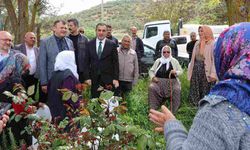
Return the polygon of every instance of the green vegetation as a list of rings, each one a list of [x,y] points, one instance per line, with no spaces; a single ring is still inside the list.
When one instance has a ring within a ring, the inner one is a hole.
[[[144,78],[140,80],[139,80],[138,84],[134,87],[133,91],[130,94],[126,99],[128,108],[128,112],[124,115],[124,118],[128,119],[129,117],[131,123],[135,125],[138,125],[143,129],[147,130],[149,134],[153,137],[156,142],[157,149],[164,149],[165,145],[165,143],[164,138],[162,134],[159,134],[153,131],[154,127],[154,125],[149,121],[148,116],[148,87],[149,83],[150,83],[148,78]],[[187,79],[187,73],[186,68],[184,72],[180,77],[180,79],[182,88],[181,99],[181,106],[176,115],[177,119],[181,120],[186,128],[189,129],[192,123],[194,117],[196,113],[197,109],[195,108],[191,105],[190,104],[188,100],[189,90],[189,82]]]
[[[150,82],[148,78],[141,78],[138,83],[133,89],[126,99],[126,108],[125,103],[121,103],[121,105],[114,110],[120,115],[116,116],[111,116],[106,113],[100,105],[100,103],[104,104],[107,103],[100,99],[99,103],[96,99],[89,101],[84,98],[89,97],[89,89],[84,92],[82,104],[83,109],[79,109],[80,117],[73,118],[62,121],[59,126],[50,123],[46,121],[37,122],[31,127],[26,128],[30,130],[38,137],[40,145],[45,148],[53,146],[53,148],[63,147],[67,150],[71,146],[75,147],[74,144],[77,141],[76,147],[80,148],[87,148],[85,143],[94,139],[98,136],[103,139],[100,143],[100,148],[116,146],[126,148],[143,150],[144,149],[165,149],[166,143],[163,134],[154,131],[154,124],[149,121],[148,116],[148,87]],[[176,115],[177,119],[181,120],[186,128],[189,129],[191,125],[197,109],[191,106],[188,101],[189,87],[189,82],[187,79],[187,71],[186,68],[184,72],[180,77],[182,89],[181,98],[181,106]],[[76,128],[72,128],[73,132],[65,132],[64,129],[70,121],[72,126],[76,123],[77,127],[80,120],[80,127],[85,127],[89,129],[89,132],[82,133]],[[6,145],[7,142],[4,136],[2,143],[7,148],[14,149],[15,144],[11,144],[12,148]],[[120,141],[114,140],[113,135],[119,133]],[[106,96],[102,94],[103,99],[109,99],[110,95],[108,92]],[[15,143],[13,136],[10,136],[11,143]],[[100,126],[105,130],[102,132],[98,131]],[[63,96],[69,98],[66,90]],[[68,109],[69,112],[74,113],[78,113]],[[168,102],[165,103],[168,107]],[[128,111],[124,113],[126,109]]]

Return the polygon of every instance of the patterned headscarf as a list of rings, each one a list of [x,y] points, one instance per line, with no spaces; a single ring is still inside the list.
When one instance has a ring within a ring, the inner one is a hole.
[[[202,29],[204,34],[204,36],[202,37],[200,37],[200,54],[203,55],[204,55],[204,52],[205,44],[209,42],[209,41],[213,41],[214,39],[213,33],[211,28],[209,26],[203,25],[204,26],[200,26],[199,29]]]
[[[22,74],[26,72],[29,68],[29,63],[27,58],[24,54],[20,53],[16,53],[12,51],[10,51],[9,56],[3,59],[0,63],[0,83],[1,83],[11,77],[20,78],[21,78]]]
[[[245,112],[250,116],[250,23],[244,22],[246,23],[235,24],[237,25],[232,26],[224,31],[220,36],[217,41],[214,53],[215,62],[216,70],[220,82],[211,90],[210,94],[223,96],[231,103],[238,107],[241,111]]]

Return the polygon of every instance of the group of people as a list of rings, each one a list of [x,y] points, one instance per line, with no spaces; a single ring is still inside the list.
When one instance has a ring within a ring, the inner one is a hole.
[[[191,128],[188,133],[180,121],[178,121],[169,109],[164,106],[161,107],[162,112],[152,109],[150,110],[149,119],[157,125],[155,131],[164,132],[166,143],[166,149],[172,150],[175,149],[182,149],[191,150],[196,149],[208,150],[212,149],[217,150],[246,150],[250,149],[250,81],[250,22],[235,24],[222,32],[214,45],[214,39],[210,28],[206,26],[199,27],[200,40],[196,42],[195,41],[191,62],[189,66],[189,79],[191,79],[190,87],[190,95],[192,102],[199,106],[199,109],[193,121]],[[218,81],[215,85],[216,78]]]
[[[190,92],[189,99],[191,103],[201,108],[198,112],[193,125],[190,131],[190,137],[188,136],[181,123],[177,121],[172,113],[176,114],[181,102],[181,84],[178,78],[183,72],[182,68],[177,59],[178,55],[178,49],[175,40],[171,39],[169,30],[163,33],[163,39],[158,42],[156,46],[155,57],[155,62],[149,71],[150,83],[148,90],[148,99],[150,111],[150,119],[160,126],[155,130],[164,131],[167,142],[167,148],[172,149],[183,147],[189,149],[205,147],[206,148],[235,147],[239,146],[235,143],[243,143],[243,147],[249,148],[249,142],[245,143],[249,137],[249,133],[243,127],[249,127],[249,101],[250,97],[249,75],[250,23],[243,23],[231,27],[222,33],[215,44],[212,30],[207,26],[200,26],[198,30],[200,39],[197,41],[193,32],[190,36],[192,40],[187,46],[187,50],[190,56],[190,63],[188,69],[188,78],[190,81]],[[53,120],[61,116],[61,120],[67,116],[67,111],[62,100],[62,94],[56,89],[62,89],[66,88],[72,91],[76,91],[76,85],[80,83],[85,83],[91,86],[91,97],[96,98],[100,97],[101,89],[109,88],[114,91],[114,95],[125,98],[127,93],[132,90],[133,85],[137,83],[140,71],[140,64],[144,51],[142,40],[137,35],[137,31],[136,27],[131,27],[131,36],[127,34],[123,36],[120,46],[117,39],[112,34],[112,26],[102,23],[98,23],[95,28],[96,37],[90,41],[84,34],[81,34],[79,30],[79,23],[77,19],[69,19],[67,22],[60,20],[55,21],[53,25],[53,35],[41,40],[39,48],[35,46],[36,38],[35,34],[31,32],[26,33],[24,39],[24,43],[15,46],[11,49],[13,39],[10,33],[6,31],[0,31],[0,95],[1,101],[7,102],[11,102],[10,99],[2,94],[5,91],[11,91],[15,83],[22,83],[26,89],[33,85],[35,86],[34,92],[39,90],[39,101],[41,106],[45,103],[49,106]],[[31,144],[30,139],[25,135],[21,135],[19,131],[21,131],[27,123],[25,119],[20,125],[16,126],[12,124],[14,131],[19,132],[16,137],[20,139],[25,139],[26,143]],[[170,100],[170,111],[164,106],[162,106],[162,112],[155,111],[164,104],[168,97]],[[0,123],[0,132],[5,125],[8,117],[4,116]],[[236,119],[239,119],[236,123],[230,119],[231,115],[228,111],[233,112]],[[76,109],[79,103],[70,101],[72,108]],[[206,133],[208,139],[203,141],[199,140]],[[239,140],[231,141],[231,136]],[[210,146],[213,142],[217,142],[214,146]],[[242,134],[236,134],[237,129]],[[35,99],[35,92],[31,97]],[[212,126],[216,128],[212,130]],[[209,128],[209,132],[205,131]]]
[[[41,40],[39,48],[35,46],[36,40],[36,35],[32,32],[27,32],[24,37],[23,43],[13,46],[13,40],[11,34],[6,31],[0,31],[0,96],[2,101],[12,103],[11,99],[2,94],[5,91],[12,91],[14,84],[19,83],[23,85],[27,91],[30,86],[35,86],[32,96],[33,100],[38,95],[39,106],[48,105],[50,109],[53,121],[58,120],[58,117],[62,119],[66,117],[67,113],[62,100],[62,94],[57,90],[66,88],[74,92],[76,91],[76,85],[80,83],[85,83],[91,86],[91,98],[99,98],[102,89],[107,88],[114,91],[115,96],[121,96],[124,98],[127,93],[132,90],[133,85],[135,85],[139,76],[139,70],[140,59],[144,51],[142,41],[137,35],[137,31],[136,27],[131,27],[131,36],[127,34],[123,37],[120,46],[117,39],[112,34],[112,27],[103,23],[96,24],[96,37],[90,41],[84,34],[81,34],[79,30],[79,24],[77,19],[69,19],[67,22],[60,20],[55,21],[52,28],[53,34],[50,36]],[[20,133],[28,123],[26,119],[17,123],[13,123],[11,127],[14,132],[14,136],[19,140],[24,139],[27,144],[31,146],[31,136]],[[70,101],[73,108],[76,109],[79,102]],[[6,122],[5,116],[1,122],[1,129]],[[40,94],[35,94],[37,90]]]
[[[171,112],[176,113],[180,105],[181,101],[181,84],[178,78],[178,76],[182,74],[182,69],[177,59],[178,51],[175,40],[171,39],[168,31],[163,32],[163,39],[158,42],[156,46],[156,53],[157,59],[152,67],[149,71],[149,75],[152,82],[149,86],[148,98],[149,104],[150,109],[157,109],[169,99],[170,103]],[[215,84],[218,79],[216,74],[214,60],[214,52],[213,54],[215,40],[214,39],[213,33],[210,27],[203,25],[198,28],[199,40],[196,40],[196,33],[192,32],[190,35],[191,41],[187,45],[187,50],[189,57],[190,62],[188,68],[188,80],[190,80],[190,90],[188,99],[192,105],[197,107],[200,99],[207,95],[210,90]],[[159,59],[159,53],[162,53]]]

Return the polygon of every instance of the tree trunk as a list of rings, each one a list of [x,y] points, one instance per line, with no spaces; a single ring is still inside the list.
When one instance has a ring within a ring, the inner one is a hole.
[[[18,39],[15,40],[16,43],[20,43],[23,42],[24,37],[26,33],[27,32],[28,32],[29,27],[28,8],[28,0],[18,0],[18,14],[19,26]]]
[[[9,18],[11,18],[10,20],[12,28],[12,30],[15,36],[17,35],[17,30],[18,32],[17,28],[18,24],[18,20],[16,15],[14,7],[11,0],[3,0],[4,3],[7,10],[7,11]]]
[[[229,25],[232,25],[236,23],[243,22],[249,22],[250,20],[250,12],[249,14],[250,8],[250,0],[224,0],[226,1],[227,9],[227,13],[228,17]]]
[[[37,46],[39,47],[40,46],[41,32],[41,23],[37,24],[37,30],[36,28],[37,38]]]
[[[42,0],[36,0],[33,6],[32,12],[32,16],[30,26],[29,31],[34,31],[35,25],[35,23],[37,12],[38,7],[41,1]]]

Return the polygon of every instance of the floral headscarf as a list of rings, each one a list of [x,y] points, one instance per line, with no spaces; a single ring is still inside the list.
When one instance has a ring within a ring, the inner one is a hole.
[[[16,77],[21,78],[22,74],[29,69],[29,63],[27,58],[24,54],[20,53],[15,53],[15,52],[11,50],[8,57],[4,58],[0,63],[0,83],[1,83],[6,80],[10,77]]]
[[[211,91],[210,94],[223,96],[231,103],[238,107],[241,111],[245,112],[250,116],[250,23],[244,22],[246,23],[235,24],[237,25],[232,26],[224,31],[217,40],[214,52],[215,63],[216,69],[217,74],[220,81]]]

